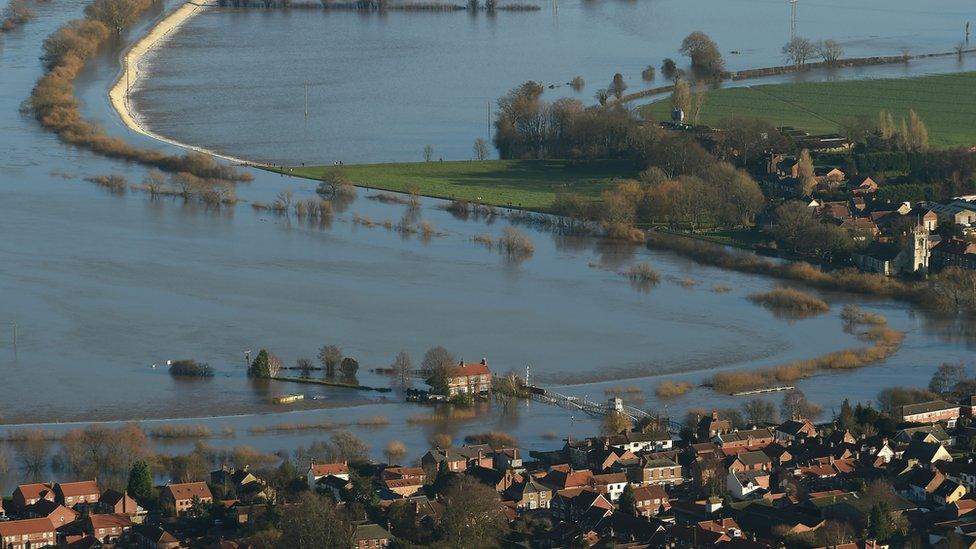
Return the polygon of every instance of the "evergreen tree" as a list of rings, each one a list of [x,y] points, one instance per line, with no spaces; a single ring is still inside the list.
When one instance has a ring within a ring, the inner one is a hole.
[[[857,422],[854,416],[853,410],[847,398],[843,400],[840,413],[837,419],[837,424],[840,429],[852,431],[856,429],[857,425]]]
[[[271,377],[269,354],[265,349],[261,349],[248,370],[248,377],[265,378]]]
[[[127,487],[128,494],[139,503],[145,505],[153,499],[153,481],[151,472],[148,464],[142,460],[134,462],[130,470]]]
[[[870,514],[869,530],[869,534],[874,538],[880,542],[885,542],[891,539],[896,533],[897,529],[892,520],[888,504],[883,501],[872,506]]]
[[[621,495],[618,500],[619,507],[621,512],[635,516],[637,516],[636,501],[632,485],[628,483],[625,487]]]

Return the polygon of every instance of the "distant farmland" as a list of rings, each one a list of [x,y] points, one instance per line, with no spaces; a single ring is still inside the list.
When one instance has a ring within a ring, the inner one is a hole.
[[[941,147],[976,144],[976,72],[897,79],[880,79],[811,83],[781,84],[719,89],[707,93],[700,120],[703,124],[713,125],[734,115],[767,119],[777,125],[794,126],[813,133],[835,132],[841,121],[860,115],[877,117],[879,110],[890,110],[897,120],[907,116],[909,110],[914,109],[922,118],[929,130],[931,145]],[[665,120],[670,118],[670,104],[668,98],[639,108],[641,113],[647,119]]]

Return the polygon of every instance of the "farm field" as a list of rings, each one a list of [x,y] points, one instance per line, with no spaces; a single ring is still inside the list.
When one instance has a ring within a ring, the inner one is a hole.
[[[415,184],[421,195],[449,199],[463,199],[501,206],[507,206],[535,210],[546,210],[560,192],[571,192],[596,199],[602,190],[613,184],[616,179],[636,177],[637,171],[630,162],[614,160],[583,162],[560,160],[488,160],[480,161],[423,162],[332,166],[292,167],[272,170],[300,177],[319,179],[328,171],[337,169],[358,186],[406,193]]]
[[[732,116],[764,118],[778,125],[789,125],[814,133],[836,132],[841,121],[860,115],[876,117],[880,110],[890,110],[897,121],[913,109],[920,115],[929,130],[930,144],[937,147],[945,147],[976,144],[976,72],[894,79],[877,79],[831,82],[764,85],[713,90],[707,93],[699,122],[713,126]],[[652,120],[670,119],[670,101],[665,99],[638,108],[641,115]]]

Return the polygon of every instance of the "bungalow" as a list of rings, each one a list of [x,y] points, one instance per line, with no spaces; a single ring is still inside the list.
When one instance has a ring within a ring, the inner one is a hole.
[[[0,540],[4,549],[29,549],[56,545],[56,526],[47,517],[30,519],[0,522]]]
[[[129,515],[123,514],[95,514],[90,515],[86,524],[86,530],[88,534],[93,536],[101,543],[115,542],[133,527],[133,523]]]
[[[928,424],[943,421],[951,428],[955,426],[956,421],[960,416],[960,406],[948,403],[944,401],[938,400],[914,404],[906,405],[901,408],[899,416],[901,421],[913,423],[926,423]]]
[[[79,504],[93,504],[97,502],[100,496],[101,492],[96,481],[91,480],[89,481],[84,481],[64,483],[58,483],[54,485],[54,489],[56,501],[68,507],[73,507]]]
[[[177,515],[181,515],[189,511],[196,501],[202,504],[209,504],[213,502],[213,497],[209,488],[205,482],[192,482],[188,483],[171,484],[166,486],[159,495],[160,502],[164,507],[168,506],[174,510]]]
[[[635,508],[638,514],[645,517],[651,517],[670,510],[670,502],[668,494],[662,486],[658,485],[649,485],[632,488],[635,501]]]
[[[317,483],[322,479],[331,476],[339,478],[348,481],[349,479],[349,469],[347,463],[344,461],[342,462],[322,464],[311,463],[306,474],[306,480],[308,485],[311,490],[315,490]]]

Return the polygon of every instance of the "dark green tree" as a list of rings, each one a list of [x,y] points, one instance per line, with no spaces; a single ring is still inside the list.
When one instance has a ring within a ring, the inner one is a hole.
[[[248,377],[261,378],[266,378],[271,377],[269,354],[265,349],[261,349],[249,368],[248,373]]]
[[[632,485],[628,483],[625,487],[621,495],[618,500],[619,507],[621,512],[635,516],[637,516],[636,499]]]
[[[842,402],[840,413],[837,419],[837,425],[840,429],[852,431],[856,430],[858,426],[853,410],[847,398]]]
[[[140,504],[145,506],[152,501],[154,495],[152,474],[149,466],[144,460],[139,460],[134,462],[130,470],[127,487],[128,494]]]

